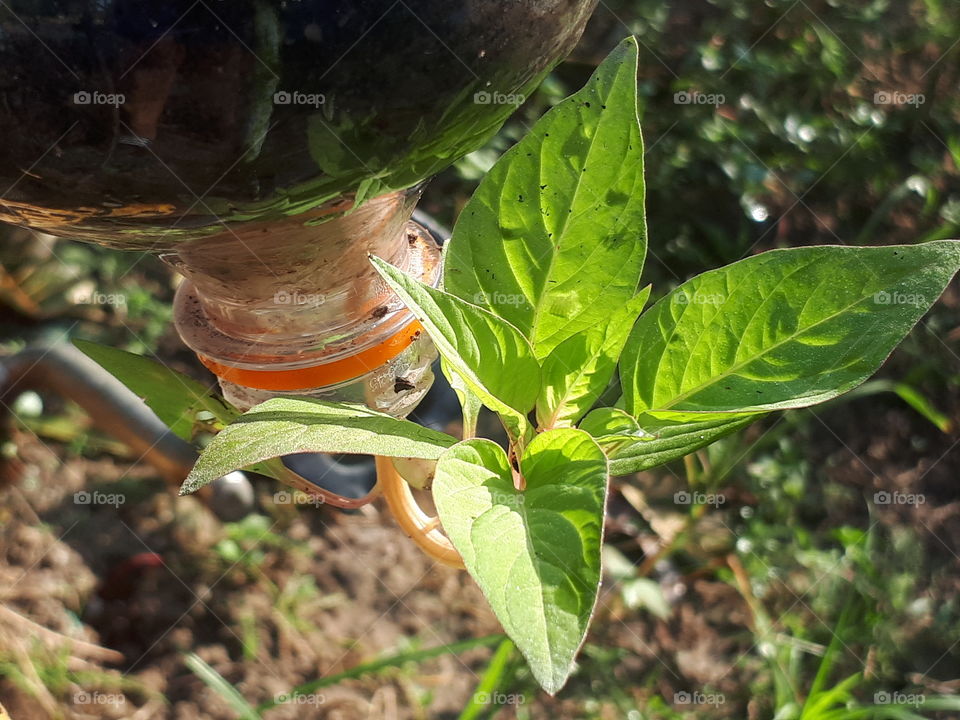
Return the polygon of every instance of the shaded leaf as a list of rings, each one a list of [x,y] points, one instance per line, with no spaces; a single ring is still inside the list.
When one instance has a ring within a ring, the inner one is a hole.
[[[654,468],[683,457],[755,422],[761,415],[736,415],[691,422],[671,422],[647,418],[650,422],[641,425],[653,436],[627,444],[620,443],[609,455],[611,476],[626,475]],[[597,441],[606,447],[606,440],[600,437]]]
[[[424,427],[412,422],[374,411],[362,405],[336,404],[313,399],[277,397],[266,401],[250,409],[214,437],[181,487],[180,495],[194,492],[218,477],[265,460],[299,452],[314,452],[362,454],[435,460],[456,441],[453,437]]]
[[[653,440],[654,436],[643,430],[636,419],[620,409],[614,408],[597,408],[589,413],[580,424],[579,428],[593,437],[609,456],[612,450],[628,443],[633,443],[639,440]]]
[[[218,396],[213,388],[208,388],[195,380],[151,359],[114,348],[82,340],[73,340],[76,347],[108,371],[134,393],[141,397],[150,409],[179,437],[189,442],[193,437],[199,413],[205,411],[224,424],[228,423],[241,413]]]

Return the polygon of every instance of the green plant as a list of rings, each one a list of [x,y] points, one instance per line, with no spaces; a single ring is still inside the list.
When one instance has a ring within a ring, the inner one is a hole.
[[[586,87],[555,107],[494,166],[460,216],[446,251],[443,290],[421,284],[376,257],[370,260],[426,328],[443,358],[444,369],[463,404],[465,436],[462,440],[360,407],[293,398],[274,398],[233,419],[208,445],[181,491],[191,492],[229,471],[298,451],[361,453],[436,462],[432,490],[442,526],[543,689],[555,694],[566,682],[592,616],[601,577],[601,548],[609,477],[651,468],[687,455],[769,413],[824,402],[865,382],[934,302],[960,267],[960,243],[951,240],[890,247],[808,247],[768,252],[692,278],[643,312],[651,289],[638,290],[647,247],[644,207],[643,146],[637,113],[637,45],[631,38],[620,45],[597,70]],[[480,404],[498,413],[510,439],[508,449],[472,435]],[[623,397],[611,407],[594,407],[618,368]],[[217,409],[195,399],[178,407],[217,414]]]
[[[63,708],[70,704],[81,706],[92,701],[124,704],[127,696],[147,697],[155,701],[164,702],[163,696],[133,678],[77,662],[68,644],[54,649],[36,640],[28,648],[3,648],[0,652],[0,678],[38,701],[49,713],[48,718],[64,718]],[[0,720],[8,718],[0,704]]]
[[[929,695],[920,690],[907,692],[881,690],[874,693],[872,703],[862,703],[854,693],[863,689],[866,674],[858,671],[830,685],[830,680],[834,676],[855,628],[854,617],[865,609],[855,596],[848,599],[834,627],[829,628],[831,639],[826,648],[798,638],[785,638],[774,632],[774,623],[750,591],[748,579],[740,567],[735,572],[736,580],[751,610],[757,643],[765,645],[766,651],[761,654],[767,661],[773,681],[774,720],[924,720],[929,713],[960,710],[960,698],[944,695]],[[811,684],[804,694],[802,690],[803,651],[815,652],[821,656]]]

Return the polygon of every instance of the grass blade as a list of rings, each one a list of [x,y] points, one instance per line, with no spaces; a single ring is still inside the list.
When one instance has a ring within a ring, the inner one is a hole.
[[[492,657],[469,702],[459,717],[459,720],[475,720],[490,710],[492,705],[489,699],[498,689],[503,688],[511,661],[514,655],[515,646],[509,638],[505,638],[501,643]]]
[[[407,652],[362,664],[340,673],[317,679],[301,685],[289,691],[286,695],[310,694],[317,690],[337,684],[345,680],[352,679],[368,674],[375,673],[388,668],[397,667],[409,662],[419,662],[448,654],[458,654],[472,649],[494,645],[505,639],[503,633],[479,637],[427,649]],[[278,705],[277,701],[273,700],[260,704],[256,709],[260,713]]]
[[[241,720],[261,720],[259,712],[250,705],[235,688],[212,667],[194,653],[190,653],[185,656],[185,663],[189,669],[209,687],[228,703],[237,713]]]

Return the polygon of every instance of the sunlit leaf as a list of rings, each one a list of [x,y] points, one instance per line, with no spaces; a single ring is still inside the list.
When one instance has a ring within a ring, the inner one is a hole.
[[[619,45],[597,70],[584,88],[548,112],[525,138],[503,156],[485,178],[460,215],[446,252],[444,286],[449,292],[488,309],[513,323],[530,341],[540,361],[570,337],[609,321],[611,310],[629,301],[636,293],[646,251],[646,230],[644,212],[643,146],[637,112],[637,43],[632,37]]]
[[[607,481],[607,462],[598,445],[584,432],[566,429],[542,432],[528,446],[518,468],[526,484],[523,492],[515,489],[512,470],[505,452],[490,440],[476,439],[459,443],[441,456],[432,488],[442,525],[462,557],[468,570],[480,586],[506,631],[526,658],[536,679],[547,692],[556,693],[568,679],[595,606],[600,580],[601,552]]]
[[[540,386],[540,368],[526,339],[506,321],[481,308],[411,278],[379,258],[372,257],[372,262],[387,282],[425,327],[448,367],[460,376],[471,392],[475,393],[486,406],[499,413],[515,439],[528,435],[529,425],[526,415],[534,406]]]
[[[569,338],[555,348],[543,362],[541,391],[537,403],[537,415],[539,426],[547,428],[571,426],[579,420],[597,400],[614,374],[620,354],[635,322],[647,301],[650,291],[648,287],[624,305],[613,310],[606,322]]]
[[[798,248],[768,252],[701,275],[679,286],[640,318],[628,342],[620,364],[626,411],[634,415],[644,412],[682,419],[696,413],[746,413],[809,406],[835,397],[865,381],[937,299],[960,266],[960,241],[939,241],[920,245],[860,248],[831,246]]]

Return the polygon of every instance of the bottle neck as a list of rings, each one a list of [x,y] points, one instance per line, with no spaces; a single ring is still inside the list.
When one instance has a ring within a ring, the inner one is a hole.
[[[187,278],[177,291],[174,314],[177,328],[185,343],[214,368],[224,366],[252,372],[243,377],[258,377],[257,372],[283,372],[342,362],[352,357],[368,357],[410,326],[413,317],[374,269],[367,256],[376,255],[427,283],[436,284],[440,270],[439,247],[410,220],[420,188],[374,197],[355,210],[342,202],[277,223],[225,227],[220,235],[182,244],[161,257]]]

